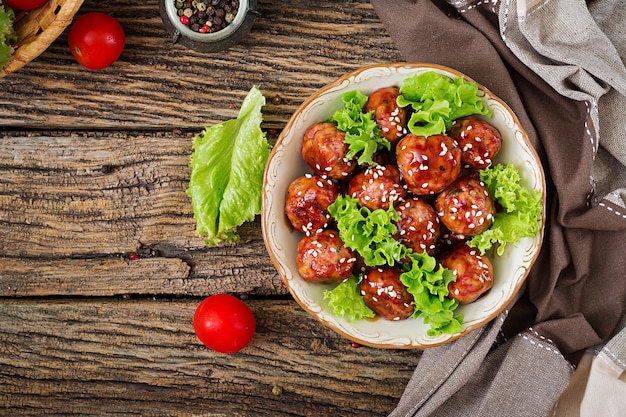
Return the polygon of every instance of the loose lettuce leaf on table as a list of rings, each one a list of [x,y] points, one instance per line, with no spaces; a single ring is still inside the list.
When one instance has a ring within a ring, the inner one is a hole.
[[[203,237],[208,245],[237,242],[239,238],[235,229],[245,222],[254,220],[255,216],[261,212],[261,201],[263,174],[270,152],[270,147],[260,126],[262,121],[261,109],[266,103],[265,98],[257,87],[253,87],[244,100],[237,118],[211,126],[195,136],[193,142],[194,152],[190,160],[191,176],[187,192],[191,198],[196,224],[196,232],[198,236]]]
[[[17,40],[17,35],[13,27],[15,16],[13,11],[10,7],[3,5],[0,0],[0,71],[10,59],[14,51],[13,45]]]

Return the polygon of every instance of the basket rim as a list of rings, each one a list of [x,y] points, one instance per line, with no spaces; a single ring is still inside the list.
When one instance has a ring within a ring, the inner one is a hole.
[[[60,8],[53,21],[44,29],[35,36],[32,41],[20,45],[15,50],[11,58],[0,72],[0,78],[5,76],[18,70],[43,53],[58,36],[70,25],[73,20],[74,16],[80,8],[84,0],[67,0],[55,2],[50,1],[41,7],[49,7]],[[20,19],[28,18],[29,14],[39,11],[41,9],[37,9],[27,12],[20,12],[20,17],[16,16],[16,20]]]

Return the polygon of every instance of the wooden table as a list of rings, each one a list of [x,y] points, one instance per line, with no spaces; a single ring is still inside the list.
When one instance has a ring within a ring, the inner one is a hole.
[[[85,71],[74,61],[67,46],[67,30],[36,60],[0,82],[0,415],[285,416],[384,416],[394,408],[420,357],[420,352],[357,347],[319,324],[292,301],[265,251],[259,219],[240,227],[240,244],[208,248],[197,235],[187,187],[193,135],[209,125],[236,117],[240,103],[253,85],[258,85],[267,98],[263,125],[271,141],[306,97],[336,77],[365,65],[402,59],[368,1],[308,0],[259,0],[257,21],[244,41],[226,52],[203,54],[172,43],[159,17],[157,0],[134,2],[86,0],[78,14],[101,10],[119,19],[128,37],[123,55],[114,65],[100,72]],[[257,331],[251,344],[235,355],[216,354],[203,346],[193,333],[192,316],[199,301],[210,294],[237,293],[252,309],[257,319]]]

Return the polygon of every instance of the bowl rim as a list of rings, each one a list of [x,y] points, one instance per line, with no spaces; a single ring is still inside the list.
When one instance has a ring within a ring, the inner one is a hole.
[[[504,311],[521,296],[521,290],[525,283],[529,273],[538,257],[543,243],[546,221],[546,186],[545,173],[538,154],[517,116],[505,102],[483,85],[457,70],[438,64],[423,62],[393,62],[381,64],[375,64],[364,66],[336,78],[307,97],[292,115],[279,136],[269,156],[263,178],[262,207],[261,222],[263,239],[268,253],[273,264],[283,283],[300,307],[319,322],[347,339],[368,347],[392,349],[421,349],[443,345],[465,336],[475,330],[488,324]],[[542,212],[536,247],[532,256],[529,260],[523,276],[516,284],[510,295],[491,313],[475,323],[470,324],[459,333],[449,336],[443,341],[425,345],[415,344],[397,344],[377,343],[359,338],[328,322],[304,303],[292,288],[288,280],[281,272],[281,264],[271,248],[267,222],[268,222],[266,202],[269,167],[283,139],[284,132],[291,132],[298,115],[320,96],[329,91],[337,88],[351,78],[357,78],[360,74],[379,68],[388,68],[413,70],[418,69],[430,69],[443,71],[463,78],[468,81],[476,83],[479,89],[502,106],[512,118],[515,125],[519,127],[521,134],[521,138],[532,158],[537,163],[542,190]]]

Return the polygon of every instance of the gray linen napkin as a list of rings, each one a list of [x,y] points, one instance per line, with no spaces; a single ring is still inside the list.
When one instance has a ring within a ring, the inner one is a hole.
[[[621,321],[626,303],[626,138],[624,102],[626,81],[624,66],[626,20],[622,0],[472,0],[371,0],[375,8],[406,61],[434,62],[456,68],[484,85],[507,102],[516,113],[543,161],[548,183],[548,220],[543,248],[520,299],[492,323],[451,344],[426,350],[392,417],[409,416],[527,416],[624,415],[623,400],[626,396],[626,384],[619,378],[626,366],[626,332]],[[615,395],[596,400],[606,384]]]

